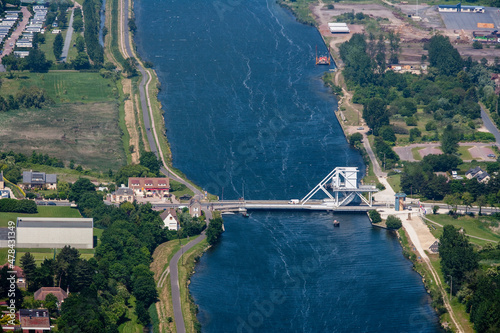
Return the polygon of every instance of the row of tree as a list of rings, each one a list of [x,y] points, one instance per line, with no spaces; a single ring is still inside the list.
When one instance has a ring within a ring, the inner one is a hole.
[[[480,266],[480,259],[500,260],[500,244],[495,247],[490,244],[486,246],[478,252],[474,250],[463,230],[459,230],[451,225],[446,225],[440,238],[439,253],[441,260],[441,267],[443,274],[450,284],[450,292],[458,297],[459,301],[465,304],[466,310],[470,315],[470,320],[474,325],[474,329],[478,332],[500,332],[500,267]]]
[[[33,214],[38,213],[37,206],[35,202],[30,200],[22,200],[10,199],[6,198],[4,199],[0,199],[0,212],[7,212],[22,213]]]
[[[85,0],[83,3],[83,11],[85,19],[84,23],[85,27],[85,31],[84,36],[88,55],[95,65],[100,66],[104,63],[104,53],[102,45],[99,42],[99,38],[100,20],[99,11],[101,4],[99,0]]]

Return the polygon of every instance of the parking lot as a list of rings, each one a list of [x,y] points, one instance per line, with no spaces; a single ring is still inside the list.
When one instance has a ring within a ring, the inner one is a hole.
[[[485,7],[485,13],[440,13],[443,20],[445,24],[447,29],[456,30],[460,30],[462,29],[467,30],[484,31],[488,31],[499,30],[500,22],[500,13],[498,8],[489,7]],[[492,23],[495,25],[495,29],[479,28],[477,27],[477,23]]]

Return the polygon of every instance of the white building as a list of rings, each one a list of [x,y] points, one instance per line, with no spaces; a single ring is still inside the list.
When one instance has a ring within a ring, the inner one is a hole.
[[[65,246],[70,246],[79,249],[93,249],[93,218],[43,218],[17,217],[16,244],[17,248],[62,248]]]
[[[178,221],[175,209],[171,208],[169,210],[165,210],[160,216],[162,219],[164,223],[164,227],[165,227],[169,230],[178,230],[180,229],[180,225]]]

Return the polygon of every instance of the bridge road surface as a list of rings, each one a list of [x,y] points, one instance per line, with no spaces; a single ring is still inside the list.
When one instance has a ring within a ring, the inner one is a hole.
[[[63,50],[60,58],[62,62],[67,62],[67,58],[69,50],[71,43],[73,31],[73,30],[74,8],[71,12],[71,14],[65,39],[64,42]]]

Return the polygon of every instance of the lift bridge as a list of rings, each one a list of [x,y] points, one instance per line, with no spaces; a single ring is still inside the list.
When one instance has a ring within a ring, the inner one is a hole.
[[[299,204],[303,205],[307,204],[311,199],[316,194],[321,190],[329,198],[322,201],[330,206],[337,207],[349,205],[356,196],[371,208],[373,205],[372,193],[379,191],[374,185],[358,185],[358,181],[357,176],[359,171],[357,167],[336,167],[301,200]],[[368,199],[363,194],[363,193],[368,193]]]
[[[354,167],[338,167],[333,170],[320,182],[302,199],[280,200],[227,200],[208,203],[211,209],[218,210],[222,212],[245,212],[248,210],[315,210],[338,211],[366,211],[372,209],[373,205],[372,194],[378,191],[376,187],[372,185],[358,185],[358,168]],[[346,206],[357,197],[361,199],[361,205]],[[323,199],[314,198],[321,190],[327,197]]]

